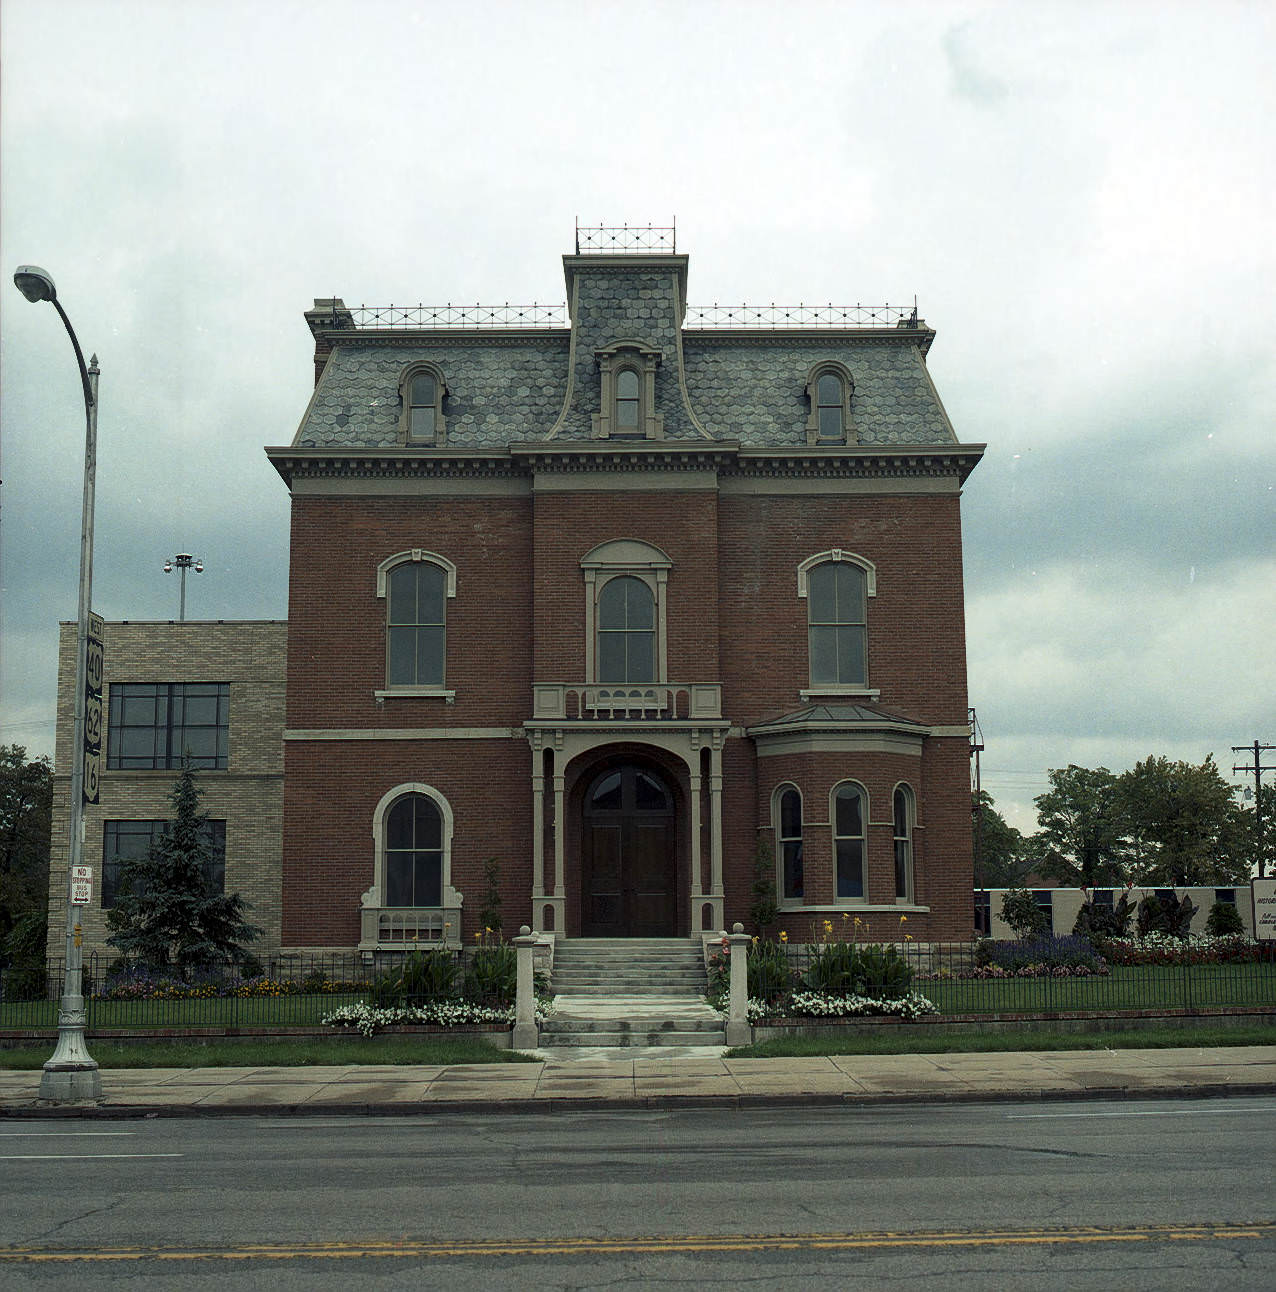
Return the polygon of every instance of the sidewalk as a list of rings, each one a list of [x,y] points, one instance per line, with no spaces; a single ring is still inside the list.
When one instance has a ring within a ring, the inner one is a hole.
[[[1236,1048],[824,1057],[779,1059],[727,1059],[720,1050],[543,1051],[544,1062],[422,1067],[340,1065],[298,1068],[104,1069],[103,1100],[99,1105],[50,1106],[38,1102],[40,1071],[0,1071],[0,1117],[63,1115],[89,1116],[408,1113],[423,1111],[518,1111],[708,1105],[737,1106],[807,1103],[842,1104],[945,1100],[975,1101],[1034,1098],[1187,1097],[1227,1094],[1276,1095],[1276,1045]]]

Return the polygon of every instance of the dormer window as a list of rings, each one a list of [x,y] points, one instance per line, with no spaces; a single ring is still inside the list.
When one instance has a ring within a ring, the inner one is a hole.
[[[656,393],[656,373],[661,361],[661,352],[638,340],[623,340],[594,353],[600,371],[600,407],[594,418],[594,436],[603,439],[657,439],[663,437],[663,417],[655,413]]]
[[[416,363],[405,370],[400,379],[401,431],[403,442],[407,444],[443,444],[446,438],[443,405],[446,387],[441,373],[434,364]]]
[[[833,445],[853,443],[855,438],[851,418],[851,399],[854,387],[850,372],[840,362],[826,361],[815,366],[808,375],[806,390],[810,410],[806,425],[807,443],[813,445]]]
[[[640,428],[641,390],[639,374],[631,366],[620,369],[616,377],[616,415],[612,432],[613,436],[639,436],[641,432]]]

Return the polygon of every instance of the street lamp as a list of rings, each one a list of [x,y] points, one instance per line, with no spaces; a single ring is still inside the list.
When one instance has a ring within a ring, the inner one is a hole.
[[[166,559],[163,569],[166,574],[171,574],[175,566],[180,572],[180,581],[179,622],[184,622],[185,616],[186,592],[186,578],[187,570],[193,568],[196,574],[202,573],[204,568],[202,560],[185,553],[180,553],[174,557]]]
[[[71,784],[70,825],[67,874],[65,971],[58,1018],[58,1039],[54,1054],[43,1066],[39,1095],[44,1100],[67,1102],[99,1099],[103,1093],[98,1065],[89,1055],[84,1037],[86,1017],[82,987],[82,953],[79,906],[75,904],[72,880],[83,854],[87,654],[91,600],[99,366],[95,354],[87,368],[75,332],[58,299],[52,276],[38,266],[22,265],[14,273],[14,283],[29,302],[47,301],[55,307],[71,339],[82,382],[86,416],[86,433],[83,484],[76,674]]]

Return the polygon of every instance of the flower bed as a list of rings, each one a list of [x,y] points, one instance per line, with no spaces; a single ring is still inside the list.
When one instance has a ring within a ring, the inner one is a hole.
[[[798,991],[780,1000],[768,1001],[751,998],[747,1006],[747,1018],[750,1023],[791,1018],[848,1018],[874,1016],[913,1019],[938,1012],[936,1006],[922,994],[912,991],[901,997],[869,997],[853,994],[836,994],[808,991]]]
[[[1109,938],[1095,941],[1103,954],[1111,963],[1124,966],[1141,965],[1184,965],[1266,963],[1276,962],[1276,945],[1256,942],[1241,934],[1218,936],[1206,934],[1192,934],[1182,938],[1162,933],[1148,933],[1141,937]]]
[[[309,995],[336,995],[365,990],[368,984],[356,981],[340,981],[313,975],[302,980],[270,978],[264,975],[243,979],[226,979],[219,975],[193,979],[189,981],[143,972],[126,972],[109,978],[100,989],[92,993],[93,1000],[104,1001],[243,999]]]
[[[323,1025],[356,1030],[367,1038],[386,1027],[407,1024],[431,1024],[443,1026],[490,1023],[514,1023],[514,1007],[494,1007],[460,999],[441,999],[418,1005],[378,1007],[363,1003],[340,1006],[320,1019]],[[554,1011],[551,1003],[538,999],[536,1007],[536,1020],[541,1022]]]

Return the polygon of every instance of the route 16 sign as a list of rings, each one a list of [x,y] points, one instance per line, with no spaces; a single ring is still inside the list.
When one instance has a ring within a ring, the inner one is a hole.
[[[85,717],[83,757],[83,801],[95,805],[99,800],[102,737],[104,724],[102,702],[104,667],[104,623],[100,616],[90,613],[86,649]]]

